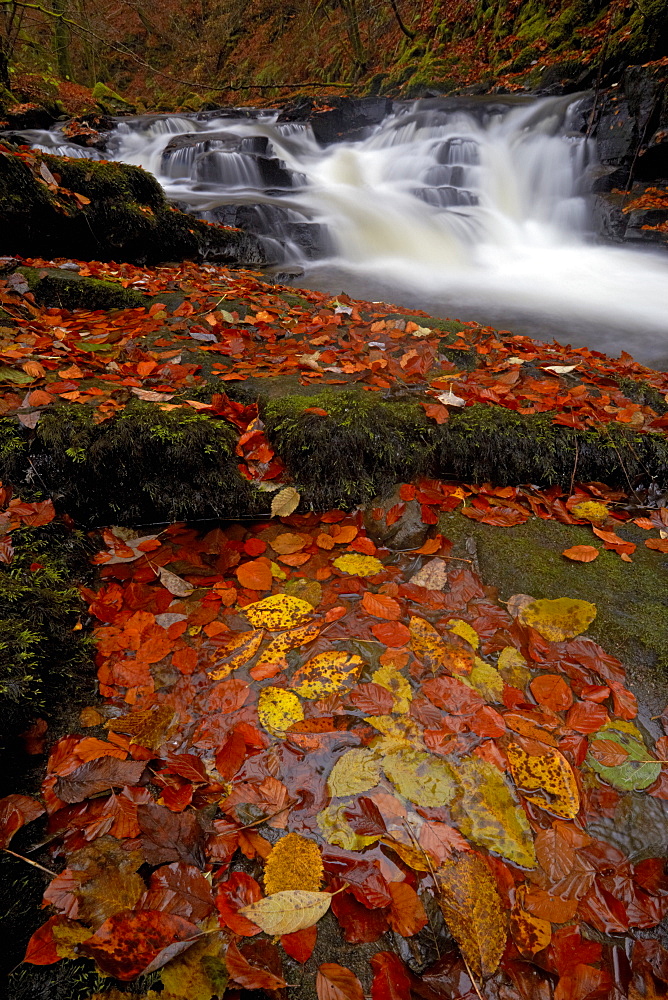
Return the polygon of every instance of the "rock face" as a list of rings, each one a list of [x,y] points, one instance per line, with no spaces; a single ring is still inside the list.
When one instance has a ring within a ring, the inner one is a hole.
[[[343,140],[350,140],[356,137],[363,137],[367,128],[380,123],[392,110],[392,100],[384,97],[372,97],[357,99],[343,97],[339,98],[327,98],[324,102],[311,98],[301,98],[285,106],[278,118],[278,122],[309,122],[316,140],[324,145]]]
[[[594,223],[600,235],[616,242],[635,242],[668,246],[668,205],[650,204],[651,199],[644,198],[637,208],[635,203],[650,189],[665,190],[668,185],[668,85],[664,66],[631,66],[623,75],[619,87],[611,88],[582,104],[582,130],[586,131],[591,120],[590,132],[597,142],[600,167],[594,182]]]
[[[261,265],[267,262],[266,245],[260,237],[233,230],[225,230],[190,217],[169,206],[157,181],[141,169],[129,165],[58,157],[0,146],[0,254],[19,254],[26,257],[70,257],[101,260],[120,259],[133,263],[154,263],[188,258],[213,260],[232,265]]]

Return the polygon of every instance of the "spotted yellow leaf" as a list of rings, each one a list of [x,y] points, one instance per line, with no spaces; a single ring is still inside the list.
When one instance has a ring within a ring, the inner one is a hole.
[[[383,770],[398,792],[410,801],[424,807],[436,807],[445,806],[451,801],[457,790],[456,776],[449,764],[444,760],[429,753],[412,749],[403,749],[385,756],[382,762]]]
[[[478,649],[479,643],[479,638],[478,634],[472,626],[463,620],[458,619],[454,619],[448,625],[450,633],[458,635],[471,645],[473,649]]]
[[[319,626],[314,624],[308,624],[303,626],[287,630],[276,637],[261,654],[251,672],[251,676],[267,677],[272,674],[261,672],[273,666],[279,669],[288,665],[284,655],[289,651],[301,646],[317,637],[319,630]]]
[[[328,911],[333,894],[322,892],[316,892],[301,890],[287,890],[278,892],[240,909],[239,913],[261,928],[266,933],[272,935],[290,934],[314,925]]]
[[[480,856],[471,852],[465,852],[444,862],[437,872],[438,901],[446,923],[472,973],[480,979],[493,974],[497,969],[504,951],[507,935],[507,926],[504,908],[492,873]]]
[[[248,632],[241,632],[234,636],[214,665],[214,669],[209,674],[210,678],[216,680],[224,678],[236,669],[246,664],[256,653],[262,641],[264,634],[263,629],[255,629]]]
[[[502,649],[499,655],[497,663],[497,668],[504,681],[510,686],[523,690],[528,682],[531,680],[531,674],[527,666],[527,661],[518,650],[511,646],[507,646]]]
[[[526,799],[535,805],[565,819],[573,819],[577,816],[580,806],[579,792],[571,766],[562,754],[556,749],[547,749],[541,754],[530,754],[516,744],[512,743],[505,749],[515,784]]]
[[[497,669],[476,657],[474,667],[470,674],[466,679],[482,696],[487,703],[501,703],[505,685],[503,679]]]
[[[281,594],[276,594],[250,604],[243,609],[246,616],[252,625],[256,628],[263,628],[273,632],[292,628],[301,623],[305,617],[312,615],[313,609],[309,603],[297,597]]]
[[[301,703],[298,698],[293,692],[269,685],[260,691],[258,699],[258,715],[260,723],[266,730],[274,735],[281,736],[295,723],[304,720],[304,713]]]
[[[584,600],[565,598],[536,600],[524,607],[519,615],[519,621],[533,628],[547,640],[557,642],[571,638],[584,633],[596,616],[596,606]]]
[[[364,577],[375,575],[383,570],[383,565],[376,557],[354,553],[347,553],[334,560],[334,566],[341,571],[347,574],[355,576]]]
[[[415,616],[410,619],[409,625],[411,649],[415,655],[424,665],[435,673],[440,669],[445,668],[452,673],[461,674],[469,674],[473,666],[474,658],[472,649],[461,644],[456,640],[445,640],[430,623],[419,617]]]
[[[345,652],[332,651],[318,654],[297,670],[292,679],[291,686],[302,697],[313,699],[320,698],[339,690],[349,681],[356,679],[363,665],[363,661],[359,656]]]
[[[390,692],[394,699],[393,712],[399,714],[409,713],[412,696],[412,692],[409,681],[394,667],[388,664],[374,671],[372,675],[372,681]]]
[[[320,850],[316,842],[293,832],[278,840],[267,857],[264,870],[264,882],[267,895],[290,890],[303,890],[316,893],[320,888],[324,870]]]

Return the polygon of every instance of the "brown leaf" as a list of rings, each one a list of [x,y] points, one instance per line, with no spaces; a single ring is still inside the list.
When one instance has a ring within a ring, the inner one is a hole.
[[[230,976],[237,984],[246,989],[255,990],[262,989],[272,991],[284,988],[287,984],[283,978],[278,976],[264,968],[252,965],[233,940],[229,945],[225,959],[226,965]]]
[[[105,921],[92,937],[80,945],[79,951],[94,960],[102,971],[120,980],[127,981],[160,968],[188,948],[202,936],[196,925],[176,915],[159,911],[141,911],[127,910],[116,914]]]
[[[175,862],[159,868],[151,874],[149,887],[141,901],[141,908],[172,913],[195,922],[202,921],[213,912],[215,905],[211,885],[196,867],[182,862]]]
[[[364,1000],[364,991],[361,983],[351,970],[335,963],[324,963],[319,966],[316,981],[316,988],[318,1000]]]
[[[438,902],[446,922],[472,972],[479,978],[489,976],[496,971],[504,951],[507,934],[505,915],[495,881],[489,869],[481,857],[473,852],[466,852],[444,862],[435,874],[439,893]]]
[[[205,868],[205,858],[203,850],[203,832],[193,812],[185,812],[175,813],[158,804],[139,805],[137,816],[142,834],[142,851],[148,864],[157,865],[180,861],[192,864],[201,869]]]
[[[578,545],[565,549],[561,554],[571,560],[586,563],[594,561],[599,556],[599,550],[593,546],[585,545]]]
[[[24,825],[35,819],[44,813],[44,807],[35,799],[28,796],[17,794],[11,794],[0,800],[0,848],[7,847],[15,833]]]
[[[84,764],[69,775],[57,779],[54,790],[59,798],[68,803],[76,803],[113,787],[132,786],[138,784],[146,766],[144,761],[123,761],[110,757],[103,757]]]
[[[299,492],[292,487],[286,487],[275,494],[272,501],[271,508],[272,517],[286,517],[293,513],[297,508],[301,499]]]

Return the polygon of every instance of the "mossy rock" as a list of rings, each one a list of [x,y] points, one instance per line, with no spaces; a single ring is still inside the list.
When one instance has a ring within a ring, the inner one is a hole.
[[[94,86],[92,92],[92,97],[100,108],[105,112],[110,114],[125,113],[130,114],[135,112],[135,106],[120,95],[101,82],[97,82]]]
[[[37,303],[49,307],[63,308],[68,310],[83,309],[92,311],[99,310],[124,309],[147,306],[150,302],[149,298],[116,282],[84,277],[72,271],[56,269],[44,269],[21,267],[17,272],[23,275]]]
[[[511,527],[497,527],[474,521],[457,512],[440,516],[438,528],[454,545],[453,554],[468,557],[464,547],[467,537],[475,540],[482,579],[498,588],[501,599],[507,600],[515,593],[525,593],[537,598],[557,599],[564,596],[590,601],[597,606],[597,616],[585,634],[622,661],[641,705],[643,721],[648,725],[650,717],[660,715],[668,700],[668,557],[645,547],[646,532],[631,524],[619,526],[616,531],[621,537],[638,545],[630,563],[623,562],[615,552],[605,550],[588,526],[562,524],[556,521],[533,518],[523,524]],[[571,562],[561,554],[567,548],[582,544],[599,546],[599,557],[591,563]]]
[[[90,640],[82,629],[74,629],[86,611],[74,582],[89,572],[90,544],[80,532],[71,530],[57,521],[40,528],[26,527],[12,531],[13,558],[10,563],[0,565],[0,712],[3,722],[0,742],[14,738],[36,716],[49,714],[51,707],[61,699],[64,691],[71,695],[84,683],[90,684],[94,672]]]
[[[234,451],[236,436],[230,425],[188,409],[164,411],[152,403],[132,399],[119,415],[96,425],[92,409],[76,404],[59,405],[44,413],[28,441],[14,422],[4,417],[0,422],[0,478],[22,488],[36,479],[63,511],[89,527],[112,523],[150,523],[194,519],[245,516],[266,508],[266,503],[260,504],[250,484],[240,476]]]
[[[125,164],[59,157],[32,152],[35,163],[34,170],[16,153],[0,150],[0,253],[17,254],[27,257],[72,257],[76,259],[124,260],[133,263],[154,263],[187,258],[210,259],[233,265],[257,265],[266,263],[265,246],[261,238],[235,230],[228,230],[200,221],[169,206],[158,182],[141,168]],[[52,191],[38,175],[42,162],[57,180],[59,189]],[[85,202],[78,201],[71,192],[84,196]]]
[[[286,396],[265,400],[260,407],[268,437],[303,492],[305,500],[314,507],[349,506],[369,499],[397,480],[409,480],[429,470],[433,448],[433,432],[419,404],[410,399],[388,402],[375,393],[357,390],[329,391],[310,396]],[[304,412],[312,407],[327,411],[327,416]]]

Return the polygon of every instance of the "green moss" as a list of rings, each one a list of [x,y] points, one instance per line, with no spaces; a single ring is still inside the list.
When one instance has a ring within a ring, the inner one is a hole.
[[[305,500],[314,507],[350,506],[370,498],[397,480],[407,480],[429,470],[433,448],[433,431],[420,406],[411,400],[386,402],[375,393],[361,390],[344,390],[339,392],[326,391],[306,397],[293,395],[267,400],[261,404],[261,415],[269,438],[303,492]],[[327,417],[303,412],[312,406],[327,410]]]
[[[600,430],[579,431],[553,424],[553,413],[522,415],[502,407],[478,404],[451,414],[449,421],[439,428],[439,441],[436,449],[434,474],[475,482],[488,480],[501,485],[529,482],[544,486],[555,484],[566,486],[573,481],[598,481],[625,488],[640,482],[656,481],[665,485],[668,480],[668,442],[663,435],[632,433],[625,425],[613,424],[601,425]]]
[[[37,480],[66,512],[84,524],[141,523],[251,514],[256,500],[249,484],[239,475],[234,450],[236,435],[228,424],[189,410],[163,411],[154,404],[132,399],[117,417],[95,425],[92,410],[80,405],[61,405],[42,415],[27,451],[17,455],[10,432],[4,430],[10,443],[7,466],[0,470],[1,477],[16,484]]]
[[[92,92],[92,97],[101,108],[108,113],[123,112],[134,112],[134,106],[120,95],[101,82],[97,82],[94,86]]]
[[[17,270],[24,276],[37,303],[49,307],[56,307],[68,309],[104,310],[133,308],[147,305],[149,300],[143,295],[116,282],[84,277],[72,272],[55,269],[42,269],[22,267]]]
[[[566,596],[590,601],[597,606],[597,616],[586,634],[622,661],[648,715],[661,714],[668,699],[668,558],[645,547],[646,532],[632,525],[616,528],[620,536],[637,544],[631,563],[625,563],[613,552],[606,551],[588,527],[532,518],[524,524],[508,528],[484,525],[454,513],[441,516],[438,529],[455,544],[454,555],[465,554],[463,546],[467,537],[475,538],[482,579],[497,586],[503,601],[519,592],[538,598],[555,598]],[[564,549],[578,544],[595,545],[601,549],[598,558],[589,564],[571,562],[561,555]]]
[[[615,380],[623,394],[630,400],[638,404],[648,406],[659,415],[665,414],[668,410],[668,403],[664,395],[648,383],[625,376],[619,376]]]
[[[90,643],[83,630],[73,630],[85,610],[73,581],[87,572],[90,549],[83,535],[55,522],[40,528],[27,527],[11,532],[14,555],[11,563],[0,565],[0,713],[3,720],[1,740],[14,736],[37,714],[46,714],[65,689],[71,694],[83,679],[90,678],[92,671]]]

